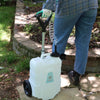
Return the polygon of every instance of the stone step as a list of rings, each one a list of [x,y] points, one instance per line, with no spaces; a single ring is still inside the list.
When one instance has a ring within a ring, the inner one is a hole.
[[[68,88],[69,84],[70,86],[69,80],[67,75],[61,75],[61,91],[56,95],[54,99],[51,100],[100,100],[99,97],[100,99],[100,78],[95,76],[95,74],[90,74],[82,78],[81,83],[81,88],[83,89],[79,90],[78,88]],[[42,99],[38,99],[34,97],[30,97],[32,98],[26,96],[24,92],[23,86],[21,85],[22,86],[18,86],[17,89],[19,93],[20,97],[21,100],[40,100]]]

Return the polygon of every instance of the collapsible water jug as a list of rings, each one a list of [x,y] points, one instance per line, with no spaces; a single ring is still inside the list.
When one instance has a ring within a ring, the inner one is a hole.
[[[58,57],[44,56],[43,58],[39,57],[31,59],[30,64],[30,76],[29,81],[31,85],[32,91],[32,96],[36,97],[40,99],[43,98],[41,99],[46,100],[54,98],[55,95],[58,94],[59,90],[60,92],[60,85],[61,81],[60,77],[61,73],[61,61]]]

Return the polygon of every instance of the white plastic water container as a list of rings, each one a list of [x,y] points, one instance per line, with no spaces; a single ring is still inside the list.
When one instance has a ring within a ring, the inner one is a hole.
[[[61,73],[61,68],[62,62],[59,57],[51,57],[49,53],[49,55],[43,54],[42,57],[39,57],[31,59],[30,64],[30,76],[29,81],[31,85],[32,91],[32,96],[37,97],[38,99],[49,100],[47,99],[52,99],[56,96],[55,95],[59,93],[60,89],[61,81],[60,77]]]

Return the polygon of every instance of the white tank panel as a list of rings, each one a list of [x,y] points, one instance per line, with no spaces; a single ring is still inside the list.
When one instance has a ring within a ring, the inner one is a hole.
[[[61,82],[60,76],[61,74],[61,68],[62,62],[59,57],[51,57],[49,54],[48,56],[40,57],[35,58],[31,59],[30,64],[30,76],[29,81],[31,85],[32,89],[32,96],[36,97],[40,99],[46,100],[54,98],[56,94],[58,94],[60,90]]]

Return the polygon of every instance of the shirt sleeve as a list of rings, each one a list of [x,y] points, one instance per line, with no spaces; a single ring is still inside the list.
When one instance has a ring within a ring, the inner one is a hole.
[[[48,9],[53,11],[54,13],[55,9],[55,0],[46,0],[46,1],[43,5],[42,9]]]

